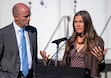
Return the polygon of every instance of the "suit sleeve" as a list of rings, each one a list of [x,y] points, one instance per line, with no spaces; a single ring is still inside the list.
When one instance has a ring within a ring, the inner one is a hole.
[[[104,42],[102,38],[100,37],[98,37],[96,41],[96,46],[100,46],[102,50],[103,52],[104,50]],[[105,62],[101,63],[99,61],[98,66],[99,68],[98,69],[101,73],[105,68]]]
[[[1,60],[3,56],[3,39],[2,34],[0,29],[0,72],[1,70]]]

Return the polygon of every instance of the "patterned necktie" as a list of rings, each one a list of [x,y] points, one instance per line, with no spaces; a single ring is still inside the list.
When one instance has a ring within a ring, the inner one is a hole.
[[[24,29],[22,27],[21,32],[21,40],[22,52],[22,72],[25,77],[27,76],[28,72],[28,59],[27,55],[26,42],[24,34]]]

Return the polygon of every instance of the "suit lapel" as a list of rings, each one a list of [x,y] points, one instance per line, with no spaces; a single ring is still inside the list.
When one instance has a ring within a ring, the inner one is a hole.
[[[18,46],[16,37],[15,30],[13,24],[10,24],[8,30],[7,28],[8,35],[7,33],[8,37],[9,43],[11,47],[15,47],[14,48],[12,52],[16,52],[12,54],[17,54],[18,55],[17,58],[19,58],[19,56],[18,49],[19,51]],[[20,61],[20,59],[17,60]],[[9,34],[9,32],[10,32],[10,33]]]
[[[32,56],[33,54],[33,49],[32,46],[33,48],[32,43],[32,35],[31,30],[28,30],[28,32],[30,43],[30,48]]]
[[[9,33],[10,31],[10,35],[9,35],[13,42],[13,46],[16,46],[15,49],[16,50],[18,51],[18,46],[16,37],[15,30],[13,24],[11,24],[10,26]]]

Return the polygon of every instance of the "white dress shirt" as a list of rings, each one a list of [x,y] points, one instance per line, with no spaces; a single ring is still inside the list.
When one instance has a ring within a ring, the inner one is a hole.
[[[22,52],[21,48],[22,50],[21,45],[21,31],[20,33],[21,28],[19,26],[18,27],[14,21],[13,23],[16,35],[18,46],[19,51],[20,63],[21,61],[20,67],[20,71],[22,71],[22,64],[21,66],[22,62]],[[27,54],[28,58],[28,68],[31,69],[32,65],[32,57],[30,47],[30,43],[29,36],[27,31],[24,31],[24,34],[26,41]]]

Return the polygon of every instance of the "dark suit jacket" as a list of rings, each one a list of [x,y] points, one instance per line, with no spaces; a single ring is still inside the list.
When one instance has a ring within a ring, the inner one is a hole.
[[[11,24],[1,29],[0,30],[0,78],[17,78],[20,68],[19,70],[20,67],[20,64],[19,51],[17,43],[17,41],[14,28],[13,24]],[[26,29],[27,30],[29,34],[30,44],[32,55],[32,66],[33,74],[35,77],[36,73],[37,59],[37,32],[36,28],[35,28],[31,26],[27,26]]]

